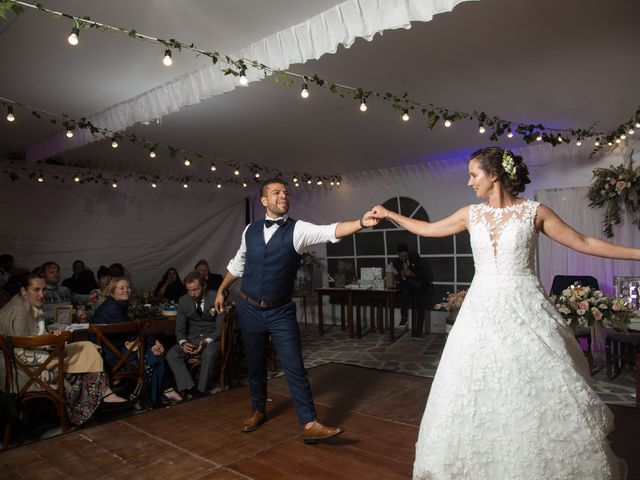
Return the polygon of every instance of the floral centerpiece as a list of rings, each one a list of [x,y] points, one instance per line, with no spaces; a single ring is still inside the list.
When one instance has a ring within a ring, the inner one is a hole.
[[[621,223],[621,213],[623,205],[632,217],[633,224],[640,226],[640,168],[634,168],[632,161],[627,165],[612,166],[608,169],[600,168],[594,170],[594,179],[589,189],[588,196],[590,202],[589,206],[593,208],[606,207],[603,223],[603,233],[608,238],[613,237],[612,226]]]
[[[458,291],[454,293],[448,293],[447,296],[443,298],[444,302],[436,304],[433,309],[440,310],[446,310],[449,314],[449,319],[452,324],[455,320],[467,293],[467,289],[463,289]]]
[[[592,339],[597,339],[599,343],[602,338],[602,327],[612,327],[625,330],[634,312],[621,300],[617,300],[610,296],[606,296],[599,290],[594,290],[587,286],[572,286],[562,291],[561,295],[552,295],[551,298],[560,313],[574,329],[581,327],[592,328]]]

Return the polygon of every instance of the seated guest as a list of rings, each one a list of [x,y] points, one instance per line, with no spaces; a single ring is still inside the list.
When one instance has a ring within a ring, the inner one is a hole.
[[[72,276],[63,280],[61,285],[69,289],[74,292],[76,291],[76,283],[81,272],[85,270],[85,263],[81,260],[75,260],[72,265]]]
[[[172,302],[177,302],[179,298],[186,294],[186,290],[184,285],[181,280],[177,271],[175,268],[169,268],[163,276],[161,281],[158,284],[154,292],[154,297],[165,299]]]
[[[212,291],[217,291],[223,280],[223,277],[219,274],[214,273],[210,272],[209,264],[206,260],[202,259],[195,264],[194,270],[199,272],[202,276],[204,278],[206,289]]]
[[[111,273],[112,278],[113,277],[126,277],[125,270],[123,265],[119,263],[113,263],[108,267]]]
[[[74,294],[69,288],[58,285],[60,278],[60,267],[56,262],[48,261],[43,264],[39,269],[46,283],[45,295],[43,309],[46,323],[54,322],[55,310],[55,306],[73,306]]]
[[[118,396],[110,389],[107,375],[104,370],[102,357],[93,343],[83,341],[66,344],[65,349],[64,369],[65,377],[65,406],[70,422],[76,425],[82,424],[92,416],[101,403],[123,406],[128,405],[125,399]],[[42,308],[45,296],[46,281],[40,275],[31,273],[23,278],[23,285],[20,290],[0,311],[0,334],[9,336],[30,336],[41,335],[45,333]],[[49,355],[41,350],[16,349],[13,353],[26,363],[42,365]],[[40,376],[45,382],[53,384],[57,379],[53,370],[45,369]],[[3,365],[0,374],[4,375],[5,369]],[[5,361],[0,356],[0,364]],[[54,364],[47,368],[55,368]],[[4,386],[4,378],[0,383]],[[60,335],[60,331],[54,333]],[[20,374],[18,378],[23,380]]]
[[[214,310],[216,292],[205,289],[204,277],[196,271],[189,274],[185,279],[187,293],[180,298],[177,306],[176,329],[176,339],[178,343],[170,349],[167,355],[167,360],[176,380],[177,389],[180,393],[189,391],[195,397],[200,396],[209,390],[216,371],[216,363],[220,354],[220,335],[221,321],[217,319],[217,314]],[[197,389],[186,363],[191,358],[197,355],[201,356],[201,366]]]
[[[129,281],[123,277],[113,277],[109,286],[109,295],[106,299],[96,310],[90,320],[91,324],[108,324],[125,322],[129,321],[128,310],[131,291]],[[151,404],[155,406],[162,390],[165,375],[164,346],[156,339],[148,336],[145,348],[145,371],[150,387],[150,396]],[[118,360],[115,354],[108,349],[104,349],[103,353],[106,363],[111,368],[117,364]],[[123,337],[117,338],[115,336],[110,339],[114,346],[123,353],[127,351],[125,344],[128,339]],[[173,389],[167,389],[164,393],[169,400],[178,401],[182,399]]]
[[[84,295],[89,295],[95,291],[97,296],[98,287],[99,287],[94,274],[92,270],[85,268],[79,275],[72,290],[75,294]]]

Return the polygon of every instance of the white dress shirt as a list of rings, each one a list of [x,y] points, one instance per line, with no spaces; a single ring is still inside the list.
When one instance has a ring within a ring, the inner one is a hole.
[[[307,247],[320,243],[330,242],[335,243],[340,241],[335,235],[337,223],[326,225],[316,225],[308,222],[297,220],[294,227],[293,238],[294,249],[298,254],[302,254]],[[245,237],[248,226],[244,230],[242,236],[241,244],[234,258],[232,258],[227,266],[227,270],[235,277],[241,277],[244,271],[246,248],[246,241]],[[271,238],[280,227],[276,223],[267,229],[266,225],[263,230],[265,245]],[[287,219],[287,216],[275,218],[276,221],[281,218]],[[267,217],[265,218],[269,220],[275,220]]]

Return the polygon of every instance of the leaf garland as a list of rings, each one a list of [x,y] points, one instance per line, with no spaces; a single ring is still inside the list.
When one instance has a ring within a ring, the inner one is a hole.
[[[275,69],[254,60],[236,59],[215,51],[207,51],[196,47],[194,43],[186,44],[175,39],[163,39],[139,33],[136,29],[113,26],[91,20],[89,16],[79,17],[45,8],[40,4],[35,5],[16,0],[0,0],[0,17],[5,18],[8,12],[12,11],[17,15],[23,12],[25,8],[32,8],[52,15],[56,18],[69,18],[86,30],[93,28],[100,31],[110,30],[123,33],[132,38],[161,43],[165,48],[178,50],[189,49],[198,56],[203,55],[211,58],[214,65],[220,62],[226,65],[220,69],[226,75],[241,76],[246,74],[249,65],[267,75],[274,75],[274,81],[290,87],[294,82],[291,77],[300,79],[326,89],[344,99],[365,100],[375,97],[391,104],[393,109],[404,111],[417,110],[423,115],[427,128],[432,129],[440,122],[453,121],[464,119],[478,122],[479,126],[491,131],[489,138],[493,141],[498,141],[502,135],[515,132],[521,135],[527,145],[537,140],[555,146],[574,140],[579,142],[587,138],[596,137],[595,145],[592,150],[592,154],[606,147],[614,147],[636,128],[640,128],[640,106],[631,118],[621,123],[615,130],[608,132],[596,131],[593,127],[573,129],[559,129],[546,127],[542,124],[528,124],[515,122],[482,112],[474,111],[470,113],[453,110],[443,107],[411,100],[406,93],[399,95],[389,92],[382,93],[371,90],[339,84],[321,78],[317,75],[307,76],[284,70]]]

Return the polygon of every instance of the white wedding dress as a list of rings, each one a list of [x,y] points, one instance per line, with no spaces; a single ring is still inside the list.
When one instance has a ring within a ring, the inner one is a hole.
[[[476,273],[447,341],[429,396],[419,432],[414,467],[414,480],[445,480],[471,479],[478,480],[620,480],[624,463],[612,453],[606,438],[613,426],[613,414],[590,387],[587,361],[572,332],[547,297],[534,271],[534,257],[538,234],[534,224],[538,203],[527,200],[520,204],[500,209],[481,204],[470,206],[469,229]]]

